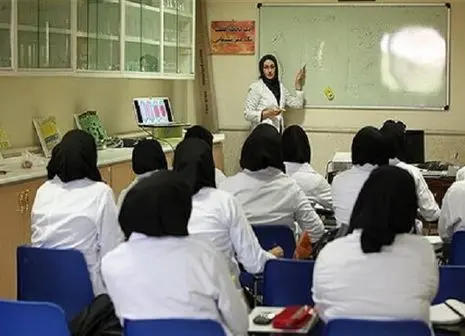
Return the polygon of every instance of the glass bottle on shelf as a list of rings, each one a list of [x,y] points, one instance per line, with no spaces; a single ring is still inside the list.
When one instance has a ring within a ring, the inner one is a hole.
[[[17,28],[18,32],[18,67],[23,69],[46,68],[62,69],[71,68],[71,26],[70,21],[71,5],[71,1],[43,0],[17,0],[18,24]]]
[[[11,37],[10,39],[12,9],[11,4],[11,0],[0,0],[0,68],[11,68]]]
[[[120,10],[120,0],[102,0],[98,1],[92,0],[79,0],[77,6],[77,68],[83,70],[114,71],[120,70],[120,23],[121,19]]]
[[[126,12],[125,23],[126,28],[125,37],[125,71],[148,72],[160,72],[160,22],[161,18],[160,13],[160,0],[125,0],[125,14]]]
[[[194,0],[164,0],[164,73],[193,74],[193,32],[194,18],[193,14],[194,6]]]

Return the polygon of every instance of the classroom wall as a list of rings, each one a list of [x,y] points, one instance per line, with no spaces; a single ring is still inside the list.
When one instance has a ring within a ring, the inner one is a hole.
[[[460,163],[465,164],[465,96],[462,91],[465,83],[465,40],[462,33],[465,29],[465,0],[452,0],[451,41],[451,105],[449,111],[432,112],[418,111],[372,111],[328,110],[312,109],[287,113],[287,124],[294,123],[303,124],[307,130],[313,147],[313,164],[319,172],[324,172],[327,163],[332,157],[335,151],[349,151],[353,135],[361,126],[369,125],[380,126],[385,119],[401,119],[412,129],[424,129],[426,133],[426,159],[453,161],[454,154],[458,151]],[[239,169],[238,160],[242,143],[247,135],[248,125],[243,116],[243,108],[248,86],[258,78],[258,56],[234,56],[212,55],[213,77],[218,108],[220,129],[226,134],[225,151],[225,161],[227,173],[231,174]],[[258,20],[256,1],[246,0],[207,0],[207,10],[208,20]],[[285,2],[294,3],[300,1],[292,0],[280,0],[275,2]],[[317,0],[299,2],[337,2]],[[311,83],[311,74],[307,73],[307,83]],[[260,1],[265,4],[274,1]]]
[[[137,96],[173,96],[174,81],[165,80],[113,79],[84,78],[68,77],[0,77],[0,125],[8,134],[12,147],[23,147],[35,145],[39,145],[32,123],[32,117],[38,115],[43,116],[52,115],[56,116],[59,127],[63,133],[70,129],[74,128],[73,114],[89,109],[97,109],[109,134],[122,133],[136,131],[137,127],[131,104],[133,98]],[[179,104],[173,101],[174,106],[182,105],[182,100]],[[175,101],[179,100],[175,94]]]

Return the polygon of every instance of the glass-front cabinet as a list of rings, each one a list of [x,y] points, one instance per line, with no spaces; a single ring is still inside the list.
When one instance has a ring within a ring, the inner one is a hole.
[[[98,77],[117,77],[194,78],[195,0],[0,0],[0,77],[3,71],[16,72],[23,74],[38,72],[72,72],[78,75]]]
[[[12,50],[12,43],[11,35],[12,31],[11,27],[12,9],[11,0],[0,0],[0,69],[10,69],[12,65],[12,56],[11,58]]]
[[[17,8],[17,66],[21,69],[71,69],[71,2],[60,0],[16,0]]]

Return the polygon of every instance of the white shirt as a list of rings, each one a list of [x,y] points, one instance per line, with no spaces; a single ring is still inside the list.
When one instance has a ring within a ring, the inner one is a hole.
[[[357,231],[352,234],[335,240],[327,245],[320,253],[316,261],[313,277],[313,298],[320,317],[325,321],[338,318],[387,319],[405,319],[422,320],[429,324],[430,320],[430,304],[436,294],[438,286],[438,268],[433,250],[428,240],[423,237],[409,234],[397,235],[392,245],[382,249],[381,253],[374,253],[364,254],[361,248],[360,239],[361,231]]]
[[[342,224],[349,225],[352,211],[362,187],[371,173],[377,166],[369,164],[362,165],[364,166],[355,165],[351,168],[336,175],[332,183],[332,198],[334,212],[338,227]]]
[[[227,178],[226,176],[220,169],[216,168],[215,169],[215,182],[217,187],[220,183],[221,183]]]
[[[247,335],[248,325],[248,317],[246,305],[240,293],[234,285],[223,256],[211,245],[193,237],[148,237],[141,234],[133,233],[128,241],[122,244],[105,256],[102,262],[102,273],[117,315],[121,319],[164,319],[177,318],[212,319],[221,323],[229,335]]]
[[[315,171],[309,163],[303,163],[285,162],[286,169],[286,173],[294,179],[312,203],[312,205],[316,203],[327,209],[332,209],[332,202],[331,187],[325,178]]]
[[[278,107],[282,109],[286,107],[295,108],[303,108],[304,104],[304,91],[296,91],[296,95],[292,96],[286,88],[280,83],[280,101],[278,102],[275,96],[261,79],[252,84],[249,88],[245,106],[244,115],[245,119],[251,123],[252,128],[253,128],[262,122],[264,123],[268,123],[276,127],[279,131],[284,129],[282,114],[270,119],[265,119],[261,122],[261,114],[264,109],[271,107]]]
[[[430,222],[438,220],[440,213],[440,209],[434,198],[434,196],[430,190],[420,170],[416,167],[401,161],[397,159],[390,159],[389,162],[390,165],[394,165],[398,167],[408,171],[414,179],[415,183],[418,200],[419,209],[418,210],[419,213],[425,220]]]
[[[450,242],[454,233],[457,231],[465,231],[465,181],[457,181],[452,184],[447,191],[443,199],[441,213],[439,220],[438,227],[439,235],[444,242]]]
[[[156,171],[150,171],[152,172],[147,172],[143,174],[136,175],[136,176],[132,182],[124,189],[121,191],[118,197],[117,206],[118,209],[121,209],[121,207],[127,194],[131,188],[135,186],[140,180],[149,176],[155,172]]]
[[[262,249],[254,232],[251,226],[248,222],[238,201],[230,194],[222,190],[204,187],[193,196],[192,207],[192,211],[188,226],[189,233],[196,237],[203,239],[212,243],[224,256],[228,262],[228,266],[230,273],[235,276],[237,282],[241,273],[235,256],[248,272],[253,274],[263,272],[266,261],[275,257]]]
[[[460,181],[465,180],[465,167],[463,167],[459,169],[456,174],[456,181]]]
[[[324,227],[322,221],[316,213],[307,197],[294,180],[276,168],[269,167],[269,168],[254,172],[248,170],[244,170],[233,176],[227,178],[220,186],[220,188],[233,194],[241,203],[247,218],[251,224],[287,225],[294,230],[294,222],[297,222],[301,229],[310,233],[312,243],[318,241],[324,233]]]
[[[102,182],[95,182],[88,179],[83,179],[64,183],[56,176],[54,179],[47,181],[38,189],[31,212],[32,234],[32,245],[38,247],[62,249],[77,249],[83,253],[87,263],[93,286],[94,294],[98,295],[105,292],[105,287],[102,281],[100,270],[100,265],[102,257],[122,242],[124,238],[118,223],[118,215],[111,188]]]

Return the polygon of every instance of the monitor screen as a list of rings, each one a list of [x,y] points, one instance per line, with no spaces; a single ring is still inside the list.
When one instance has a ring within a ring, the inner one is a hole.
[[[425,162],[425,153],[424,134],[424,130],[407,130],[405,136],[406,163],[416,164],[420,164]]]
[[[152,126],[160,124],[164,124],[169,123],[173,121],[171,108],[169,99],[166,97],[148,97],[146,98],[137,98],[133,99],[134,108],[136,115],[138,124],[145,126]]]

